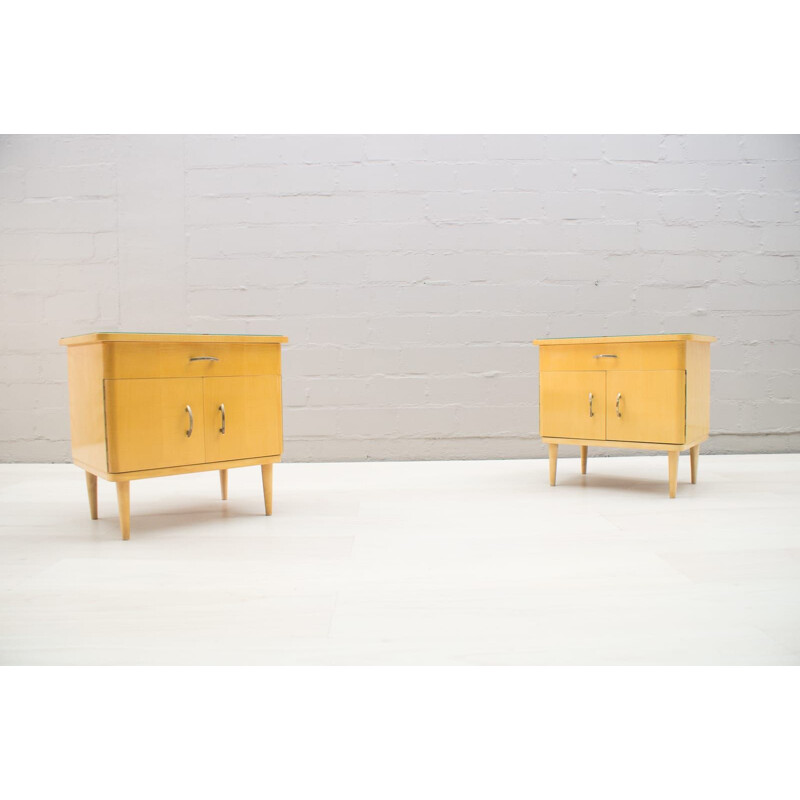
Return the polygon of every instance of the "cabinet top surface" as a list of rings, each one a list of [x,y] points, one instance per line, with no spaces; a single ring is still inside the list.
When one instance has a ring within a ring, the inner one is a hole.
[[[73,345],[81,345],[102,342],[168,342],[207,343],[211,342],[230,343],[288,343],[288,337],[273,335],[206,334],[150,333],[120,332],[97,332],[59,339],[59,344],[68,346]]]
[[[597,343],[651,342],[684,341],[712,342],[716,341],[716,337],[706,335],[686,333],[674,333],[670,334],[629,335],[619,336],[587,337],[541,339],[533,340],[534,345],[590,344]]]

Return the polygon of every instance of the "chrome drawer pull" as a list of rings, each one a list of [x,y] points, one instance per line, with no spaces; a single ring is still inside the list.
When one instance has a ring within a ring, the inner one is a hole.
[[[190,357],[188,361],[219,361],[219,358],[215,357],[205,356],[199,357]]]
[[[618,355],[614,354],[597,354],[599,355],[595,355],[592,357],[596,359],[603,358],[618,358]]]
[[[189,427],[186,433],[187,438],[192,436],[193,428],[193,415],[192,410],[190,405],[185,406],[185,410],[189,415]]]
[[[219,405],[218,409],[221,413],[221,427],[218,431],[222,434],[225,434],[226,430],[226,419],[224,403]]]
[[[593,395],[590,391],[589,394],[589,416],[592,417],[594,416],[593,411],[592,405],[593,401]]]
[[[617,416],[621,418],[620,405],[621,397],[622,397],[621,393],[618,393],[616,401],[616,412]]]

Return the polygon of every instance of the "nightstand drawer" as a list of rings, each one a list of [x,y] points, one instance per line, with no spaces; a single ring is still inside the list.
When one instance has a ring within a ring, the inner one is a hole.
[[[548,345],[540,347],[540,368],[541,372],[564,371],[588,371],[681,370],[685,369],[685,342],[647,342],[645,343],[611,343]]]
[[[148,342],[103,342],[104,376],[111,379],[128,378],[190,377],[256,375],[280,375],[280,344]]]

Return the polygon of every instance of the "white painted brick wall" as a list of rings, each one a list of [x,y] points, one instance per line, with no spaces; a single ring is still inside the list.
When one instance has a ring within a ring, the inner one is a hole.
[[[712,439],[708,452],[797,450],[800,445],[800,136],[492,136],[0,136],[0,458],[4,461],[63,461],[69,456],[65,352],[56,345],[59,337],[92,330],[160,330],[287,334],[291,339],[284,358],[286,458],[290,460],[529,457],[545,454],[536,437],[538,381],[535,337],[693,330],[721,337],[712,348]]]

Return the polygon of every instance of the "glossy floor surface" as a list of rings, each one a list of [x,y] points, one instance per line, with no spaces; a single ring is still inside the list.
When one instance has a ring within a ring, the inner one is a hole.
[[[99,521],[90,521],[83,472],[71,465],[0,465],[0,664],[800,664],[800,455],[702,456],[697,485],[690,485],[688,455],[680,456],[678,499],[668,500],[666,455],[590,459],[588,476],[580,476],[578,458],[560,458],[557,487],[549,487],[547,461],[302,464],[275,465],[275,516],[264,518],[258,467],[229,471],[229,501],[221,502],[217,472],[146,480],[131,483],[131,542],[120,541],[114,486],[100,480]]]

